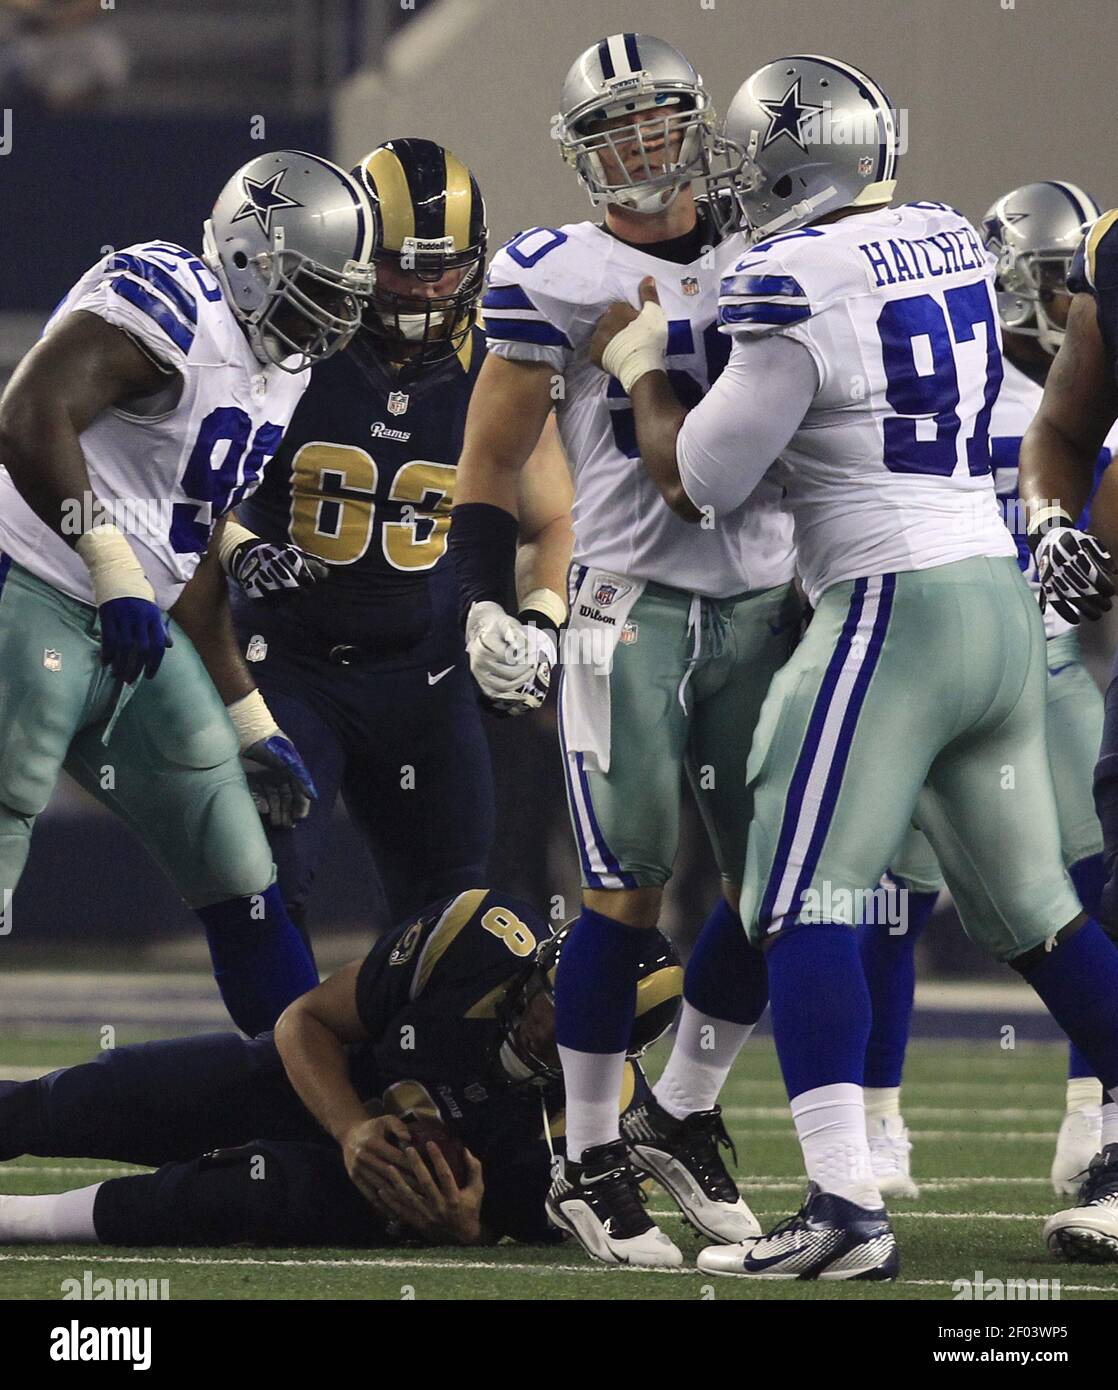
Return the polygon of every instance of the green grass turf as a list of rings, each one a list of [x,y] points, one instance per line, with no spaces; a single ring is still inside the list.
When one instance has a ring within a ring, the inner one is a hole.
[[[1024,1044],[1005,1052],[995,1044],[918,1042],[911,1050],[904,1109],[914,1138],[914,1173],[925,1185],[918,1201],[894,1201],[893,1214],[902,1250],[902,1276],[895,1285],[768,1283],[680,1273],[627,1270],[591,1264],[574,1245],[545,1250],[509,1245],[496,1249],[290,1250],[149,1250],[29,1247],[0,1249],[0,1299],[59,1299],[62,1281],[91,1269],[93,1277],[168,1279],[171,1299],[695,1299],[952,1299],[951,1281],[981,1272],[988,1278],[1060,1279],[1063,1299],[1118,1296],[1118,1266],[1064,1265],[1049,1258],[1040,1235],[1044,1216],[1060,1206],[1046,1180],[1063,1103],[1065,1050],[1050,1044]],[[802,1170],[770,1042],[758,1038],[741,1057],[723,1097],[729,1129],[738,1143],[742,1189],[766,1227],[799,1204]],[[128,1169],[82,1160],[26,1159],[0,1167],[0,1192],[47,1192],[83,1185]],[[86,1058],[89,1047],[58,1038],[0,1045],[0,1064],[57,1065]],[[689,1257],[704,1244],[674,1215],[666,1195],[653,1189],[650,1208]],[[664,1056],[663,1049],[649,1068],[655,1074]]]

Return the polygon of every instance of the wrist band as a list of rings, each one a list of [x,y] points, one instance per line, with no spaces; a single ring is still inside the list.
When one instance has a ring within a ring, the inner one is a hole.
[[[243,526],[234,518],[228,518],[225,523],[217,551],[218,560],[226,574],[230,574],[230,564],[234,550],[245,541],[260,539],[256,534]]]
[[[254,690],[247,695],[226,706],[226,711],[237,732],[241,753],[254,744],[281,732],[259,690]]]
[[[649,372],[665,369],[664,355],[667,343],[668,331],[666,316],[660,305],[650,301],[645,304],[637,318],[631,322],[612,339],[603,353],[602,364],[604,370],[619,380],[626,393],[630,393],[637,380]]]
[[[1060,506],[1047,506],[1035,510],[1026,525],[1026,538],[1034,553],[1040,541],[1047,532],[1057,526],[1074,527],[1074,519]]]
[[[530,620],[530,616],[539,615],[556,631],[565,624],[568,614],[567,604],[559,594],[547,588],[541,587],[528,594],[521,604],[518,616],[521,622]]]
[[[96,606],[124,597],[155,602],[155,593],[139,561],[123,533],[115,525],[100,525],[82,534],[75,543],[75,550],[89,571]]]

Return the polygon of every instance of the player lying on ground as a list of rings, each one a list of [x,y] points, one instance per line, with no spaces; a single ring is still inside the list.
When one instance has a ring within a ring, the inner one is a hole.
[[[0,907],[20,880],[36,816],[45,806],[63,768],[137,832],[204,923],[219,986],[233,1020],[249,1034],[270,1027],[284,1006],[318,980],[313,965],[275,886],[273,861],[237,755],[243,755],[264,797],[288,824],[308,808],[314,788],[293,746],[277,726],[238,655],[220,569],[205,557],[224,513],[257,485],[307,383],[309,366],[348,344],[360,320],[359,295],[370,288],[373,212],[363,191],[341,170],[314,155],[285,151],[251,160],[222,190],[205,230],[204,262],[179,246],[155,241],[108,254],[73,287],[11,379],[0,403],[0,855]]]
[[[561,965],[557,989],[557,1027],[567,1091],[569,1160],[551,1198],[552,1217],[597,1258],[676,1265],[682,1254],[636,1203],[632,1144],[621,1137],[614,1098],[625,1059],[635,970],[658,918],[678,846],[682,779],[691,781],[722,875],[723,896],[706,921],[688,966],[679,1047],[640,1118],[640,1167],[656,1173],[691,1220],[716,1239],[739,1239],[760,1230],[721,1161],[724,1131],[706,1061],[737,1052],[768,1001],[763,957],[746,942],[736,911],[751,809],[744,775],[746,751],[769,681],[791,652],[800,622],[789,521],[775,487],[762,486],[743,511],[738,530],[690,528],[664,508],[642,469],[625,393],[587,355],[593,327],[610,300],[635,296],[642,276],[654,274],[671,321],[667,364],[686,401],[698,402],[724,368],[729,345],[716,329],[719,272],[744,251],[744,238],[723,224],[729,205],[709,188],[720,157],[709,95],[688,59],[660,38],[615,33],[589,48],[571,67],[561,94],[560,145],[605,220],[527,230],[496,254],[483,306],[490,351],[471,401],[451,531],[474,675],[496,701],[530,698],[556,652],[532,614],[511,617],[519,475],[553,406],[574,478],[574,554],[558,714],[570,813],[580,857],[583,907]],[[500,661],[505,644],[520,649],[520,659]]]
[[[454,567],[445,554],[467,406],[485,355],[485,335],[476,321],[487,243],[485,208],[476,180],[455,155],[426,139],[401,139],[379,146],[353,170],[377,210],[374,289],[350,349],[318,366],[259,488],[241,507],[222,550],[238,587],[231,594],[239,642],[270,708],[296,743],[319,792],[309,814],[296,828],[274,827],[268,832],[284,900],[300,927],[339,793],[370,848],[392,921],[403,919],[428,902],[486,880],[495,819],[489,749],[462,641]],[[520,549],[531,551],[524,578],[530,589],[563,590],[570,551],[570,478],[552,426],[524,472],[520,494]],[[538,602],[525,587],[522,607]]]
[[[1062,341],[1071,300],[1066,281],[1072,258],[1099,210],[1087,193],[1064,181],[1028,184],[998,199],[982,221],[983,244],[997,259],[997,303],[1003,335],[1004,378],[989,421],[994,486],[1017,544],[1019,563],[1035,594],[1041,593],[1018,493],[1018,454],[1022,437],[1037,410],[1054,357]],[[900,1110],[900,1085],[914,996],[914,949],[945,881],[923,832],[911,830],[892,863],[886,892],[897,891],[903,931],[892,930],[884,917],[859,928],[862,959],[871,998],[873,1020],[866,1060],[866,1112],[874,1170],[882,1196],[918,1196],[910,1171],[910,1141]],[[1083,665],[1076,627],[1049,605],[1044,610],[1048,675],[1046,717],[1049,758],[1055,787],[1063,857],[1085,911],[1098,919],[1103,878],[1102,834],[1091,796],[1091,781],[1103,730],[1103,702],[1095,681]],[[1102,1092],[1086,1058],[1071,1045],[1065,1112],[1050,1173],[1056,1193],[1075,1194],[1081,1175],[1100,1146]],[[1113,431],[1097,457],[1092,495],[1110,461],[1115,438]]]
[[[1092,536],[1077,523],[1093,485],[1096,457],[1118,420],[1118,209],[1099,217],[1076,253],[1067,282],[1073,295],[1063,343],[1047,380],[1041,405],[1021,444],[1020,491],[1029,509],[1029,534],[1046,603],[1068,623],[1096,618],[1109,609],[1114,588],[1112,553],[1118,540],[1118,469],[1106,474],[1091,510]],[[1103,1106],[1100,1152],[1092,1163],[1074,1207],[1052,1216],[1045,1229],[1050,1248],[1072,1259],[1118,1261],[1118,1106]],[[1113,674],[1106,695],[1102,741],[1094,777],[1094,799],[1103,834],[1106,882],[1102,894],[1102,915],[1112,929],[1118,924],[1118,695]]]
[[[794,517],[798,564],[816,613],[804,639],[772,684],[748,758],[754,806],[742,893],[742,919],[767,954],[774,1035],[810,1185],[801,1211],[759,1240],[702,1252],[701,1269],[762,1278],[888,1279],[899,1269],[896,1242],[873,1175],[861,1085],[872,1016],[854,928],[863,894],[877,884],[913,821],[927,834],[969,934],[1026,978],[1113,1096],[1118,1090],[1118,951],[1097,922],[1085,916],[1066,872],[1047,748],[1045,634],[1039,608],[1023,576],[992,485],[988,428],[1003,373],[993,292],[994,263],[961,213],[936,202],[890,207],[897,150],[895,112],[874,80],[837,60],[791,56],[748,78],[727,113],[727,133],[749,151],[738,193],[757,240],[721,284],[720,321],[735,342],[729,365],[713,389],[689,414],[662,367],[667,325],[656,304],[613,306],[598,328],[594,349],[632,397],[643,463],[679,515],[733,528],[739,506],[774,464]]]
[[[441,1243],[484,1244],[508,1235],[527,1242],[552,1239],[544,1211],[552,1158],[544,1131],[545,1109],[553,1135],[562,1133],[563,1089],[554,1039],[553,978],[567,930],[555,933],[532,907],[491,890],[475,889],[434,905],[383,936],[364,961],[355,961],[288,1008],[271,1037],[208,1036],[126,1047],[31,1082],[0,1082],[0,1155],[82,1156],[160,1166],[155,1173],[124,1177],[50,1196],[0,1196],[0,1242],[91,1241],[122,1245],[382,1245],[410,1235]],[[662,1034],[676,1015],[682,972],[668,942],[657,933],[645,936],[629,1050],[636,1055]],[[405,1116],[438,1116],[463,1145],[467,1180],[460,1189],[439,1157],[431,1153],[433,1176],[410,1143]],[[625,1106],[646,1086],[635,1064],[628,1065],[621,1097]],[[370,1115],[370,1100],[387,1112]]]

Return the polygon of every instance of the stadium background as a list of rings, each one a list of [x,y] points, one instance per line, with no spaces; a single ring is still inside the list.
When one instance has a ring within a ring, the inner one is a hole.
[[[797,0],[762,6],[739,0],[415,0],[144,0],[42,0],[44,12],[71,5],[72,28],[33,32],[25,16],[37,0],[0,0],[0,108],[11,112],[0,176],[0,379],[4,380],[61,294],[107,247],[162,236],[196,247],[214,193],[234,167],[263,149],[292,145],[323,150],[347,165],[384,138],[414,133],[445,142],[472,165],[488,198],[492,248],[524,226],[583,218],[590,208],[549,135],[560,81],[572,57],[599,35],[627,27],[657,33],[682,46],[699,67],[721,111],[742,77],[779,52],[829,52],[869,69],[908,114],[911,149],[901,164],[901,195],[947,200],[977,219],[996,194],[1034,178],[1061,177],[1084,185],[1107,206],[1118,200],[1118,180],[1100,124],[1098,94],[1109,91],[1111,45],[1097,41],[1113,24],[1113,0],[1078,0],[1070,31],[1065,7],[1028,0],[860,0],[852,7]],[[17,971],[53,963],[62,944],[70,961],[116,962],[146,969],[205,968],[196,925],[129,833],[65,781],[40,821],[29,866],[15,900],[11,933],[0,938],[5,1015],[21,988]],[[551,712],[540,717],[489,726],[501,794],[493,881],[569,915],[578,893]],[[309,917],[324,961],[342,957],[380,925],[376,874],[340,809],[329,857],[320,874]],[[684,946],[718,890],[716,876],[692,809],[669,898],[667,926]],[[1000,973],[968,945],[948,905],[920,945],[924,980]],[[1098,626],[1087,632],[1088,658],[1100,682],[1107,671],[1114,630]]]

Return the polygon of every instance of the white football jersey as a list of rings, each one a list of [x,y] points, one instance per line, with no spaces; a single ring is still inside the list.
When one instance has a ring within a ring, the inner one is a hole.
[[[990,454],[991,412],[1002,381],[1002,356],[993,292],[993,262],[964,216],[942,204],[916,203],[857,214],[823,226],[803,228],[756,245],[737,261],[721,286],[721,327],[737,340],[727,383],[748,364],[750,343],[780,337],[805,348],[814,367],[815,388],[775,470],[794,518],[798,565],[812,601],[831,585],[857,577],[929,568],[976,555],[1015,555],[992,486]],[[737,462],[723,445],[723,465],[712,472],[728,505],[741,494],[728,485]],[[688,441],[701,424],[695,411],[680,434],[681,470]],[[707,399],[707,412],[734,409],[728,391]],[[769,380],[763,388],[770,401],[782,399],[780,383]],[[710,499],[683,478],[689,493],[700,506]]]
[[[95,511],[91,499],[74,499],[73,530],[75,536],[99,519],[111,520],[125,533],[163,609],[170,609],[197,567],[218,518],[257,488],[265,462],[274,454],[309,379],[309,370],[295,375],[257,361],[214,276],[194,254],[167,242],[139,244],[110,254],[83,276],[52,314],[47,333],[70,311],[92,312],[125,332],[164,368],[182,378],[181,394],[158,414],[134,414],[120,407],[105,411],[80,435],[93,495],[103,508]],[[42,580],[84,603],[94,602],[88,572],[78,554],[38,518],[20,496],[6,470],[0,468],[0,549]]]
[[[730,347],[716,325],[720,274],[745,245],[738,235],[688,265],[655,258],[586,221],[557,229],[537,228],[522,233],[498,252],[490,268],[484,311],[489,350],[507,359],[550,363],[563,378],[563,392],[556,404],[558,426],[572,470],[575,489],[573,509],[574,562],[717,598],[787,583],[794,571],[790,521],[775,481],[763,480],[732,526],[691,525],[669,510],[639,461],[631,403],[619,382],[591,363],[586,349],[600,317],[614,300],[638,306],[641,279],[653,276],[669,325],[667,367],[685,405],[695,405],[723,369]]]
[[[1018,494],[1018,459],[1022,438],[1039,408],[1044,390],[1006,358],[1004,362],[1004,380],[992,413],[990,435],[995,486],[1005,520],[1017,544],[1020,567],[1031,587],[1039,596],[1040,588],[1036,565],[1026,538],[1025,513]],[[1118,423],[1108,435],[1096,465],[1094,488],[1096,488],[1118,445]],[[1071,630],[1072,626],[1049,605],[1043,613],[1047,637],[1051,638]],[[1086,509],[1078,524],[1085,529],[1088,523]]]

